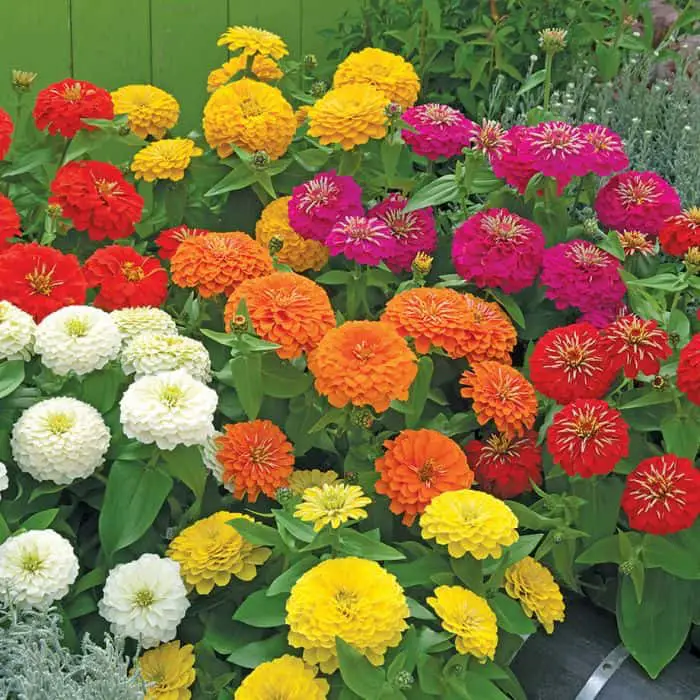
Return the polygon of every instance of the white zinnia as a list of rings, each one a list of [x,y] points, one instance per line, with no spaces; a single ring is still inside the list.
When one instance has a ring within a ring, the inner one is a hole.
[[[32,354],[35,340],[36,324],[31,316],[9,302],[2,300],[0,304],[0,360],[29,360]]]
[[[217,439],[224,435],[221,431],[215,431],[200,448],[204,465],[213,476],[217,483],[223,486],[227,490],[232,493],[236,490],[233,481],[225,482],[223,478],[224,468],[217,456],[218,450]]]
[[[108,313],[97,308],[86,306],[67,306],[47,316],[37,327],[35,351],[41,356],[42,364],[59,375],[66,375],[72,371],[80,376],[102,368],[110,361],[118,356],[121,346],[121,336],[116,325]]]
[[[180,564],[168,558],[161,558],[154,554],[148,553],[131,562],[117,565],[108,573],[99,607],[99,614],[111,624],[112,630],[116,635],[134,638],[146,649],[174,639],[178,626],[190,605],[184,584],[180,575]]]
[[[0,493],[9,487],[9,483],[7,469],[4,463],[0,462]]]
[[[121,361],[124,374],[134,374],[138,377],[182,368],[199,381],[206,382],[210,380],[211,365],[208,351],[201,342],[184,336],[155,333],[142,333],[128,343],[122,352]]]
[[[77,577],[79,569],[78,560],[69,541],[53,530],[31,530],[9,537],[0,547],[0,589],[8,591],[13,601],[21,605],[43,608],[64,597]]]
[[[218,398],[216,392],[190,376],[184,369],[138,378],[126,391],[120,402],[122,429],[127,436],[145,444],[155,443],[160,449],[172,449],[179,445],[202,445],[213,432],[213,417]]]
[[[37,403],[25,410],[13,426],[11,440],[13,457],[19,468],[39,481],[49,480],[59,484],[68,484],[75,480],[88,477],[102,464],[110,442],[110,433],[100,413],[90,405],[71,397],[55,397]]]
[[[177,328],[175,322],[171,316],[161,309],[152,307],[133,307],[112,311],[110,315],[117,326],[124,342],[128,341],[144,332],[155,332],[160,334],[177,335]]]

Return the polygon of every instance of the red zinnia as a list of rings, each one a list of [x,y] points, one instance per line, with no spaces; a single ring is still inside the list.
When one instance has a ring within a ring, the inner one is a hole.
[[[50,85],[38,93],[33,113],[37,129],[42,130],[48,127],[49,134],[59,134],[71,139],[80,129],[92,130],[96,128],[85,123],[81,119],[105,119],[110,120],[114,117],[113,104],[109,92],[88,82],[72,79],[68,79]]]
[[[11,145],[12,139],[12,135],[14,126],[11,118],[7,112],[0,107],[0,160],[4,159]]]
[[[658,535],[666,535],[691,527],[700,513],[700,471],[695,468],[691,460],[671,454],[644,459],[628,476],[621,502],[622,507],[628,517],[630,526],[634,529]]]
[[[542,462],[541,449],[537,444],[537,432],[528,430],[523,436],[510,438],[498,433],[493,434],[484,441],[472,440],[464,447],[469,461],[474,469],[477,482],[483,490],[503,499],[510,499],[532,490],[531,481],[540,486],[542,482]]]
[[[565,404],[580,398],[601,398],[607,391],[614,378],[617,371],[608,354],[603,348],[599,332],[590,323],[579,323],[549,330],[537,342],[530,359],[530,379],[538,391],[561,404]]]
[[[663,224],[659,233],[659,238],[662,249],[668,254],[680,257],[684,256],[690,248],[700,246],[700,207],[693,207],[677,215],[669,217]]]
[[[16,237],[21,235],[20,226],[21,223],[20,218],[11,200],[0,193],[0,251],[7,249],[11,244],[8,240],[9,238]]]
[[[51,185],[53,196],[49,198],[49,203],[60,205],[64,216],[72,221],[74,228],[80,231],[86,231],[92,240],[115,239],[127,237],[134,231],[134,226],[140,219],[145,202],[133,186],[125,180],[120,170],[111,164],[95,161],[75,161],[62,166],[58,171]]]
[[[161,259],[166,260],[170,260],[180,244],[186,239],[207,234],[209,231],[204,229],[190,228],[184,224],[179,226],[162,230],[155,240],[155,242],[159,249],[158,253]]]
[[[605,401],[594,399],[579,399],[566,406],[556,414],[552,424],[547,432],[547,446],[555,463],[560,465],[565,472],[571,476],[578,475],[588,478],[598,474],[609,474],[621,459],[629,454],[629,439],[628,428],[619,411],[609,406]]]
[[[696,405],[700,405],[700,333],[693,336],[688,344],[683,347],[680,352],[679,361],[677,372],[677,385],[680,390],[686,394],[688,399]]]
[[[84,276],[77,258],[71,254],[64,254],[56,249],[34,243],[13,245],[0,255],[0,298],[12,303],[33,316],[37,322],[49,314],[65,306],[84,304],[87,288]]]
[[[155,258],[142,256],[130,247],[113,245],[96,251],[85,263],[85,274],[89,287],[101,287],[94,301],[95,306],[109,311],[133,306],[159,306],[166,300],[168,278],[166,272]]]

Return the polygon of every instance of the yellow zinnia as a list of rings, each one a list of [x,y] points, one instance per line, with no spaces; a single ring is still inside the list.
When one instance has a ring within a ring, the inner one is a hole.
[[[278,60],[289,54],[286,44],[280,36],[268,31],[248,26],[234,26],[227,29],[221,36],[217,42],[218,46],[226,46],[231,51],[243,50],[243,54],[258,54]]]
[[[532,558],[528,556],[508,568],[505,573],[505,588],[508,595],[515,600],[519,600],[525,613],[530,617],[534,614],[548,633],[552,634],[555,621],[564,621],[565,613],[565,605],[561,591],[548,568]]]
[[[293,494],[301,496],[306,489],[314,486],[318,486],[335,483],[339,479],[339,475],[333,470],[324,471],[317,469],[305,470],[307,469],[295,469],[289,478],[288,485]]]
[[[188,700],[192,697],[189,688],[195,681],[196,675],[194,667],[195,659],[192,645],[180,646],[180,641],[172,641],[145,652],[139,659],[139,665],[142,677],[146,685],[145,700]]]
[[[204,109],[203,123],[206,140],[212,148],[216,148],[220,157],[228,157],[233,151],[232,144],[248,152],[265,151],[271,159],[278,159],[287,151],[296,131],[296,122],[292,108],[278,88],[246,78],[243,78],[218,89],[210,97]]]
[[[338,144],[346,151],[357,145],[365,144],[370,138],[382,138],[386,135],[388,118],[385,111],[389,100],[379,91],[367,84],[352,84],[330,90],[311,107],[308,114],[309,124],[308,134],[318,138],[321,145]]]
[[[418,97],[420,89],[420,81],[413,66],[400,56],[377,48],[366,48],[358,52],[351,53],[338,67],[334,76],[333,84],[335,88],[353,84],[368,84],[382,92],[389,101],[397,103],[405,109],[414,105]]]
[[[282,698],[286,700],[326,700],[330,689],[328,682],[324,679],[316,677],[316,669],[308,666],[300,659],[289,655],[285,655],[272,661],[266,662],[258,666],[243,681],[236,691],[233,700],[278,700]]]
[[[184,138],[177,138],[157,141],[149,144],[137,153],[134,157],[130,168],[135,174],[135,179],[143,179],[149,183],[157,179],[178,181],[183,179],[185,170],[189,165],[192,157],[202,155],[202,149],[198,148],[192,140]]]
[[[199,594],[208,594],[217,586],[226,586],[233,576],[245,581],[251,581],[256,575],[257,571],[256,567],[264,563],[270,556],[272,550],[254,545],[242,537],[235,528],[228,524],[232,519],[243,518],[252,522],[252,518],[242,514],[220,511],[185,528],[170,544],[166,556],[180,563],[180,572],[186,584],[190,587],[194,587]]]
[[[290,628],[288,639],[290,646],[303,648],[303,659],[311,665],[319,664],[323,673],[333,673],[338,667],[335,639],[339,637],[363,654],[375,666],[382,665],[387,648],[398,646],[405,628],[409,611],[403,590],[394,576],[383,569],[378,563],[354,557],[325,560],[302,575],[292,589],[286,605],[287,614],[286,621]]]
[[[445,492],[433,498],[420,519],[421,535],[424,539],[435,539],[439,545],[447,545],[450,556],[458,558],[470,553],[475,559],[483,559],[489,556],[496,558],[501,556],[503,547],[511,545],[518,540],[517,518],[504,502],[489,494],[471,490],[458,490]]]
[[[295,112],[295,117],[298,127],[300,127],[307,121],[309,113],[310,107],[309,105],[301,105]]]
[[[207,84],[207,91],[211,93],[224,85],[246,68],[247,64],[248,58],[245,54],[241,54],[232,58],[221,66],[221,67],[210,72]],[[281,79],[284,74],[275,61],[263,55],[256,55],[253,60],[251,68],[254,75],[260,80],[266,82],[270,82]]]
[[[367,513],[363,507],[371,503],[371,499],[365,496],[360,486],[346,484],[341,482],[308,488],[303,492],[302,503],[297,506],[294,515],[303,521],[314,523],[314,531],[319,531],[328,524],[335,530],[349,520],[359,520],[367,517]]]
[[[456,635],[455,646],[459,654],[473,654],[481,663],[494,658],[498,640],[497,618],[485,599],[463,587],[442,585],[435,589],[434,596],[427,598],[427,602],[435,611],[440,618],[444,629]]]
[[[165,135],[166,131],[174,126],[179,118],[180,108],[174,97],[165,91],[151,85],[137,84],[122,87],[111,93],[115,114],[126,114],[128,118],[128,124],[131,131],[143,139],[150,135],[160,139]]]

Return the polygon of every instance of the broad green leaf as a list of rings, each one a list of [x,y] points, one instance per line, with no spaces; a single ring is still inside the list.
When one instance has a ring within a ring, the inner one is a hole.
[[[677,292],[686,289],[688,285],[687,281],[675,274],[671,273],[661,273],[645,279],[635,278],[630,275],[625,275],[625,280],[628,286],[658,289],[671,292]]]
[[[436,206],[451,201],[456,198],[459,192],[459,188],[454,175],[450,174],[439,178],[422,188],[411,197],[404,210],[408,212],[432,206]]]
[[[64,608],[64,613],[68,619],[76,619],[97,611],[97,604],[93,596],[88,593],[84,593],[69,601]]]
[[[591,565],[601,563],[611,563],[620,564],[623,560],[620,549],[618,534],[602,538],[583,551],[576,559],[577,563]]]
[[[668,573],[683,579],[694,580],[700,580],[700,561],[694,552],[681,544],[666,537],[646,534],[643,541],[643,558],[645,565],[649,568],[660,568]]]
[[[311,148],[295,153],[293,157],[306,170],[310,172],[318,171],[328,160],[330,155],[328,152],[315,148]]]
[[[541,515],[525,505],[515,501],[506,501],[506,503],[516,516],[521,527],[525,527],[534,530],[551,530],[559,525],[561,521]]]
[[[0,363],[0,398],[4,398],[16,390],[22,383],[25,377],[25,363],[21,360],[14,360]]]
[[[528,92],[543,84],[546,76],[546,71],[542,69],[531,74],[523,84],[516,94],[517,98]]]
[[[274,547],[281,545],[281,540],[279,534],[276,529],[260,523],[252,522],[245,518],[234,518],[228,523],[249,542],[256,545]]]
[[[29,172],[54,160],[55,156],[53,150],[50,148],[36,149],[36,147],[16,160],[13,166],[2,174],[2,178],[7,178],[24,173]]]
[[[596,47],[595,52],[596,66],[602,81],[609,81],[617,75],[620,69],[621,59],[621,51],[615,46],[610,46],[600,42]]]
[[[509,700],[509,697],[505,694],[491,681],[481,676],[477,673],[473,671],[468,671],[464,673],[463,679],[464,687],[467,691],[466,697],[470,700]],[[452,685],[453,685],[459,681],[453,680]]]
[[[345,684],[362,698],[366,700],[378,700],[386,683],[384,671],[372,665],[364,655],[337,636],[336,643],[340,674]]]
[[[349,271],[337,270],[331,270],[321,274],[314,280],[318,283],[332,286],[345,285],[352,279],[352,275]]]
[[[200,502],[203,497],[208,473],[199,450],[196,446],[187,446],[181,445],[172,450],[165,450],[161,452],[164,463],[163,467],[166,472],[186,485]]]
[[[242,189],[247,187],[256,181],[257,173],[250,168],[246,163],[240,162],[216,184],[203,195],[207,198],[228,192]]]
[[[59,508],[52,508],[34,514],[21,523],[21,528],[25,530],[41,530],[49,528],[54,521],[59,512]]]
[[[289,650],[286,637],[286,633],[282,632],[260,641],[251,642],[240,647],[235,650],[228,656],[227,660],[232,663],[244,668],[253,669],[261,664],[278,658],[284,654]]]
[[[576,479],[571,482],[572,493],[585,501],[577,510],[574,526],[588,533],[592,541],[607,536],[615,532],[617,524],[620,506],[620,501],[624,487],[623,481],[612,477],[605,479]]]
[[[233,358],[230,363],[233,383],[239,400],[246,414],[250,420],[256,419],[259,413],[263,399],[262,376],[262,358],[258,353],[247,355],[239,355]]]
[[[302,394],[309,389],[313,382],[313,378],[310,374],[299,369],[290,363],[282,360],[275,354],[268,354],[263,356],[262,363],[262,373],[263,391],[266,395],[276,398],[288,399]]]
[[[266,628],[279,627],[285,624],[286,614],[285,607],[288,595],[267,596],[265,590],[258,590],[245,598],[233,615],[233,620],[258,628]]]
[[[319,561],[314,555],[308,555],[297,562],[286,570],[275,579],[271,583],[267,590],[266,595],[271,596],[277,595],[283,593],[289,593],[300,576],[317,564]]]
[[[428,356],[422,356],[418,362],[418,372],[411,387],[408,402],[408,410],[406,414],[406,427],[410,429],[418,427],[428,396],[434,367],[432,359]]]
[[[419,688],[426,696],[438,696],[444,698],[444,681],[442,673],[442,663],[435,657],[424,653],[419,656],[417,665]]]
[[[498,290],[493,289],[489,289],[489,292],[504,309],[507,313],[520,328],[525,328],[526,322],[522,311],[514,299],[510,296],[504,294]]]
[[[618,404],[618,408],[623,411],[646,406],[655,405],[672,402],[674,395],[673,391],[669,390],[649,390],[649,388],[633,389],[625,392],[620,399]]]
[[[690,416],[669,415],[663,419],[660,426],[664,441],[665,447],[665,451],[683,457],[694,460],[698,452],[700,445],[700,426],[696,420]]]
[[[396,576],[399,581],[404,588],[420,585],[422,586],[431,585],[432,579],[431,577],[442,574],[443,575],[450,572],[450,567],[445,557],[437,553],[433,553],[415,560],[409,563],[389,563],[385,565],[386,569]]]
[[[436,616],[427,608],[414,599],[406,596],[406,599],[411,617],[416,619],[425,620],[435,620]]]
[[[525,614],[521,605],[517,602],[500,592],[488,600],[489,605],[496,615],[499,627],[511,633],[522,635],[535,633],[536,629],[534,622]]]
[[[76,596],[85,591],[92,589],[103,584],[106,578],[106,572],[104,568],[99,567],[94,569],[93,569],[78,579],[74,586],[72,588],[71,595]]]
[[[618,234],[614,231],[610,231],[604,239],[597,241],[597,245],[604,250],[612,255],[619,260],[624,262],[625,256],[624,248],[620,242]]]
[[[351,556],[356,556],[367,559],[378,561],[400,560],[405,559],[405,555],[398,550],[374,539],[363,533],[352,530],[346,528],[341,530],[339,534],[339,548],[345,554]]]

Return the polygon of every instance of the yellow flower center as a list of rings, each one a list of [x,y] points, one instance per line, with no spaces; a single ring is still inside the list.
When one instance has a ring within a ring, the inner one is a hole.
[[[95,181],[95,187],[99,195],[105,198],[119,193],[117,192],[118,183],[114,181],[110,181],[102,179]]]
[[[592,415],[581,415],[576,421],[574,427],[574,431],[577,436],[578,437],[583,439],[590,438],[596,435],[600,428],[600,423],[596,416]]]
[[[62,96],[66,101],[75,102],[80,100],[82,96],[80,83],[73,83],[75,84],[65,87]]]
[[[343,589],[339,589],[336,593],[334,597],[339,612],[345,617],[349,617],[353,614],[353,609],[356,605],[358,601],[357,593]]]
[[[132,262],[124,262],[121,267],[121,271],[125,278],[130,282],[139,281],[143,279],[145,275],[142,267],[137,265]]]
[[[355,358],[362,362],[365,362],[371,359],[374,355],[374,351],[364,340],[353,348],[352,352]]]
[[[248,97],[241,101],[241,110],[245,118],[248,118],[260,116],[264,111],[258,103],[252,98]]]
[[[169,385],[162,388],[159,397],[162,402],[170,408],[176,408],[178,405],[184,397],[184,392],[180,387],[173,385]]]
[[[700,225],[700,207],[691,207],[687,212],[687,217],[693,224]]]
[[[31,272],[27,274],[25,278],[31,287],[34,293],[44,296],[50,296],[52,292],[53,287],[58,286],[59,282],[54,282],[52,278],[54,270],[48,270],[44,267],[41,269],[35,269]]]
[[[67,432],[74,426],[75,422],[74,418],[64,413],[58,413],[47,416],[46,421],[46,426],[49,431],[54,434],[57,435],[63,434]]]
[[[88,322],[83,318],[76,318],[78,317],[69,319],[66,323],[65,328],[68,335],[74,338],[79,338],[87,335],[89,328]]]
[[[20,564],[23,571],[30,573],[35,573],[40,570],[41,570],[44,564],[43,560],[35,553],[27,552],[23,554]]]
[[[511,445],[511,439],[502,434],[494,434],[486,440],[490,447],[496,454],[503,455],[509,452]]]
[[[151,606],[155,601],[155,596],[153,592],[149,589],[141,589],[134,594],[133,601],[135,605],[141,608],[147,608]]]

